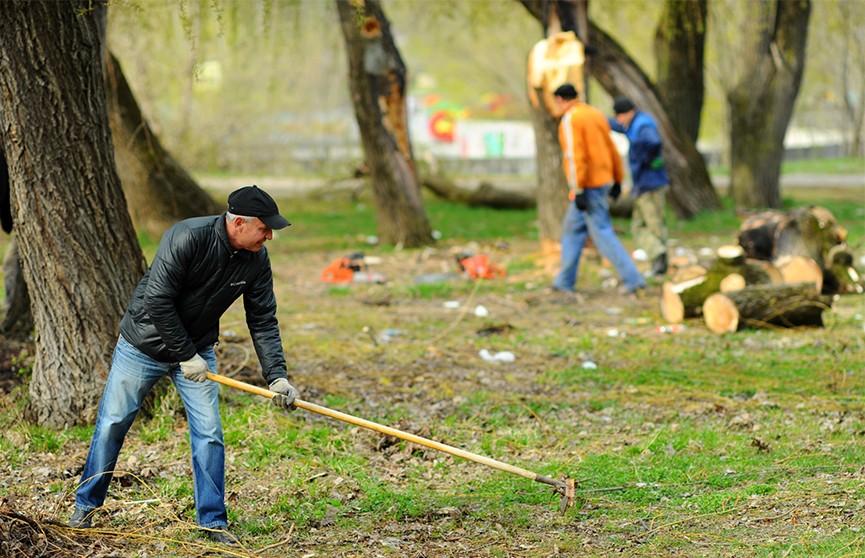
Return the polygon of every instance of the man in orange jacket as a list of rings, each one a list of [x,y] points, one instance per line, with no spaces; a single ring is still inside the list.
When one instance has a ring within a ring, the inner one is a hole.
[[[624,291],[631,293],[645,288],[645,281],[616,235],[610,218],[607,193],[615,200],[620,195],[623,170],[621,158],[611,138],[609,124],[604,114],[579,100],[573,84],[564,84],[553,92],[563,115],[559,125],[559,140],[563,153],[563,165],[570,192],[570,203],[564,219],[561,246],[562,269],[553,283],[554,290],[574,293],[581,253],[588,235],[603,256],[609,260],[622,280]]]

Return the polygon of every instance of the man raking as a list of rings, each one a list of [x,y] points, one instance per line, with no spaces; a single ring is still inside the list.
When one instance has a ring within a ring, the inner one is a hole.
[[[272,197],[255,186],[246,186],[228,195],[228,211],[221,215],[187,219],[172,226],[163,235],[152,264],[139,283],[120,325],[120,333],[100,404],[93,436],[69,525],[78,528],[91,528],[94,511],[103,505],[125,436],[150,389],[164,376],[169,376],[182,398],[189,424],[196,514],[198,524],[210,539],[223,544],[237,544],[237,539],[228,530],[225,496],[224,441],[218,405],[219,384],[207,380],[207,372],[217,370],[214,346],[218,339],[220,318],[238,297],[242,296],[247,323],[264,377],[274,395],[273,403],[290,410],[299,392],[289,384],[278,323],[271,265],[264,243],[273,238],[273,232],[291,224],[281,215]]]

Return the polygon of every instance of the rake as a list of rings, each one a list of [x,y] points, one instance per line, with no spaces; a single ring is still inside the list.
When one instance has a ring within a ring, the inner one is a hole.
[[[299,408],[344,422],[408,441],[432,449],[469,460],[499,470],[517,475],[553,487],[556,493],[561,496],[560,509],[563,512],[574,505],[575,497],[575,483],[573,479],[566,477],[562,480],[555,479],[487,457],[390,427],[295,398],[294,405]],[[270,399],[277,395],[275,392],[208,371],[207,378],[221,384]]]

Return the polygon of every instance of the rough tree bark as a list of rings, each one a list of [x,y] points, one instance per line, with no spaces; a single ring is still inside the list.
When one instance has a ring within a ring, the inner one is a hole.
[[[708,329],[716,333],[733,332],[746,327],[758,328],[772,326],[788,327],[807,326],[823,327],[823,311],[831,311],[832,300],[831,296],[821,295],[814,285],[809,283],[767,284],[750,286],[741,290],[725,293],[717,293],[707,298],[703,305],[702,313]]]
[[[107,373],[118,321],[135,284],[146,268],[127,209],[115,166],[106,105],[102,62],[106,11],[105,3],[82,1],[0,2],[0,106],[14,106],[16,111],[0,111],[0,139],[9,162],[13,214],[36,325],[36,354],[29,391],[31,417],[39,424],[56,427],[92,421]]]
[[[335,0],[348,53],[350,90],[366,159],[370,172],[377,213],[378,234],[382,242],[403,247],[415,247],[434,243],[431,227],[424,209],[407,127],[406,108],[406,68],[393,39],[388,21],[378,0]]]
[[[559,118],[548,113],[542,105],[532,110],[532,121],[535,134],[537,170],[538,177],[537,198],[538,228],[539,236],[542,245],[549,246],[557,245],[561,237],[562,223],[565,212],[568,188],[562,165],[562,155],[557,132]]]
[[[144,117],[116,58],[106,51],[105,63],[106,77],[106,94],[117,169],[127,201],[129,213],[136,230],[158,240],[166,229],[177,221],[190,217],[218,213],[224,210],[195,181],[186,171],[163,147]]]
[[[532,120],[535,136],[538,185],[536,190],[539,238],[544,252],[551,255],[558,252],[562,221],[565,213],[568,187],[562,168],[562,155],[558,140],[558,127],[560,116],[542,102],[535,104],[534,99],[545,99],[544,89],[553,90],[562,83],[547,83],[540,87],[529,77],[529,96],[531,103]],[[530,1],[522,0],[523,4],[541,24],[544,38],[548,38],[562,32],[573,32],[579,41],[585,45],[586,39],[588,0],[550,0]],[[573,84],[584,97],[587,86],[586,61],[583,66],[582,81]],[[533,51],[530,55],[530,74],[540,70],[531,67]],[[556,79],[564,79],[563,75]]]
[[[756,5],[761,23],[756,47],[743,53],[742,60],[745,70],[740,80],[727,95],[731,129],[731,197],[737,207],[780,207],[780,170],[784,155],[784,139],[798,93],[805,64],[805,49],[811,6],[810,0],[760,0]]]
[[[672,120],[691,141],[696,142],[699,134],[704,97],[704,76],[703,67],[707,14],[707,0],[666,0],[660,22],[656,30],[655,45],[655,56],[657,64],[657,89],[662,103]]]
[[[664,142],[663,151],[664,160],[670,177],[670,202],[679,218],[690,218],[705,210],[716,210],[722,207],[720,200],[711,182],[705,162],[694,142],[676,123],[661,100],[659,92],[639,66],[634,62],[616,41],[602,30],[592,25],[593,44],[599,53],[593,57],[593,75],[608,92],[627,95],[637,106],[654,117]]]

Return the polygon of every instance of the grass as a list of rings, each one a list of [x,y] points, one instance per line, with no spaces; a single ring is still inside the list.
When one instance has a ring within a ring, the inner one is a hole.
[[[799,173],[806,174],[854,174],[865,175],[865,159],[858,157],[838,157],[834,158],[818,158],[786,161],[782,162],[781,169],[782,175]],[[710,170],[712,174],[725,175],[729,175],[729,167],[717,167]]]
[[[807,159],[791,161],[785,161],[782,165],[782,173],[815,173],[838,174],[858,174],[865,177],[865,159],[861,158],[847,157],[840,158],[814,159]]]
[[[577,480],[577,506],[560,515],[557,496],[544,484],[303,411],[286,414],[245,393],[223,387],[221,405],[225,435],[229,521],[247,545],[240,556],[749,556],[865,556],[865,529],[860,502],[865,501],[865,387],[862,295],[841,298],[827,328],[747,330],[717,337],[692,319],[679,334],[661,334],[655,301],[623,301],[597,287],[602,266],[588,258],[581,279],[586,300],[570,306],[545,300],[539,289],[548,282],[537,261],[533,211],[469,210],[430,200],[426,210],[443,239],[434,251],[381,249],[364,242],[374,231],[374,212],[368,202],[337,196],[327,200],[280,198],[295,225],[271,244],[284,343],[293,381],[311,401],[555,478],[569,475]],[[168,394],[153,419],[136,421],[117,468],[131,473],[114,482],[97,525],[123,532],[165,533],[162,541],[126,538],[119,555],[188,556],[196,534],[186,424],[178,397]],[[27,391],[21,388],[0,400],[0,499],[31,516],[66,520],[93,428],[46,431],[22,420]],[[329,286],[318,281],[318,272],[332,257],[360,249],[382,257],[389,284]],[[414,275],[454,269],[452,250],[472,244],[507,267],[507,279],[475,283],[459,280],[417,285]],[[729,210],[670,224],[681,246],[691,249],[733,241],[738,222]],[[852,246],[861,246],[865,231],[853,191],[795,191],[784,200],[788,205],[818,203],[830,209],[849,232]],[[223,341],[223,367],[256,377],[259,373],[249,342]],[[477,356],[481,348],[515,353],[514,363],[486,363]],[[221,328],[244,331],[242,307],[233,307]],[[507,323],[511,333],[482,337],[477,330]],[[471,310],[481,303],[490,309],[490,317],[476,317]]]

